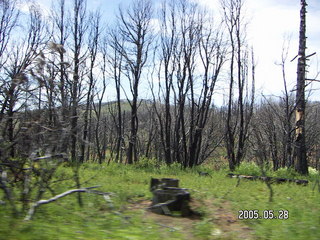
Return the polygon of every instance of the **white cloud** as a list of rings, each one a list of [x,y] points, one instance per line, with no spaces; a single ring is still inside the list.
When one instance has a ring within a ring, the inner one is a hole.
[[[30,7],[33,5],[37,6],[41,11],[41,14],[46,17],[49,16],[50,10],[50,6],[47,4],[50,4],[50,1],[43,0],[39,0],[34,2],[32,1],[23,1],[17,4],[17,7],[21,12],[26,14],[30,12]]]
[[[24,2],[17,4],[18,11],[19,10],[24,13],[28,13],[29,11],[30,3],[26,2]]]

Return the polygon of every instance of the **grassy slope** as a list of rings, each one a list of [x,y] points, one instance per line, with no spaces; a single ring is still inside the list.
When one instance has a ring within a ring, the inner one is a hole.
[[[274,202],[268,203],[269,194],[268,189],[263,182],[241,181],[238,187],[235,187],[238,180],[226,178],[226,171],[210,172],[212,177],[199,177],[196,170],[181,171],[176,165],[170,168],[164,167],[157,169],[111,164],[110,166],[93,164],[85,164],[81,170],[82,181],[88,181],[85,186],[101,185],[100,190],[117,194],[112,198],[115,207],[109,206],[101,196],[83,193],[84,205],[83,209],[78,207],[75,195],[71,195],[50,204],[40,206],[33,220],[29,222],[12,219],[4,206],[0,206],[0,239],[142,239],[189,239],[180,228],[163,228],[158,222],[151,218],[147,218],[144,208],[137,209],[129,206],[137,205],[144,200],[152,199],[148,188],[150,177],[172,177],[180,179],[180,186],[190,189],[191,195],[197,205],[198,211],[204,213],[203,219],[192,222],[190,229],[195,239],[238,239],[237,229],[225,228],[220,220],[227,210],[236,218],[239,210],[277,210],[284,209],[289,210],[289,220],[235,220],[240,224],[247,225],[252,239],[320,239],[320,192],[312,191],[313,183],[306,187],[290,184],[274,185]],[[72,181],[66,181],[52,186],[58,194],[74,186]],[[60,174],[72,175],[70,168],[60,168]],[[45,197],[51,197],[50,193]]]

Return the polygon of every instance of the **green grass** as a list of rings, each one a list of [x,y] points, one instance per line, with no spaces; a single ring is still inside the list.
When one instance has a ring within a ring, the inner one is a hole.
[[[237,180],[226,177],[227,170],[214,171],[210,168],[203,166],[193,169],[182,170],[178,164],[168,167],[161,165],[155,167],[155,161],[142,160],[140,164],[131,166],[114,164],[106,165],[100,165],[92,163],[85,164],[80,168],[81,181],[85,182],[84,187],[100,185],[99,190],[116,193],[111,198],[113,202],[113,207],[98,195],[82,193],[84,205],[81,209],[77,203],[77,194],[71,195],[49,204],[40,206],[37,211],[33,220],[28,222],[18,219],[12,219],[6,206],[0,205],[0,239],[103,239],[189,239],[180,228],[163,228],[157,221],[145,217],[145,209],[130,208],[131,204],[137,205],[144,200],[150,200],[152,195],[149,191],[149,182],[151,177],[171,177],[180,179],[180,186],[188,188],[195,202],[199,202],[196,210],[203,214],[202,219],[193,222],[189,230],[192,232],[194,239],[237,239],[237,232],[225,233],[215,213],[218,208],[228,209],[236,218],[239,210],[257,210],[261,213],[265,210],[273,210],[276,214],[278,210],[284,209],[289,211],[289,220],[237,220],[237,222],[251,229],[252,239],[320,239],[320,193],[312,188],[317,178],[316,173],[308,178],[311,182],[307,187],[289,183],[273,185],[274,195],[274,202],[269,202],[269,191],[265,183],[258,181],[251,181],[241,180],[237,187]],[[57,194],[63,192],[74,187],[74,182],[69,180],[51,185]],[[72,169],[66,166],[58,169],[58,175],[72,176]],[[198,175],[197,170],[209,172],[212,177],[202,177]],[[273,175],[288,174],[284,169]],[[47,193],[43,198],[51,198],[51,194]],[[244,169],[238,169],[238,173],[244,173]],[[246,175],[254,172],[247,169]],[[171,221],[175,223],[175,217]],[[249,168],[245,166],[241,168]],[[166,225],[170,225],[169,221]]]

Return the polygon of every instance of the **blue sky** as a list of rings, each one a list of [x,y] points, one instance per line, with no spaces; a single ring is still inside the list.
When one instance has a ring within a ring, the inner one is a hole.
[[[287,69],[287,76],[292,88],[294,88],[296,77],[296,69],[297,61],[291,62],[289,61],[296,56],[298,51],[298,42],[299,20],[300,0],[246,0],[246,11],[247,17],[250,21],[248,32],[248,37],[255,51],[255,56],[258,64],[256,70],[257,92],[266,95],[280,95],[283,89],[281,68],[275,64],[281,60],[281,55],[284,39],[290,36],[290,40]],[[315,77],[320,69],[320,63],[318,63],[320,59],[320,30],[319,26],[320,20],[320,4],[318,0],[308,0],[308,13],[307,17],[308,53],[318,52],[318,54],[311,59],[309,78]],[[116,12],[120,3],[125,6],[131,2],[131,0],[88,0],[88,8],[94,9],[98,8],[108,23],[112,24]],[[219,0],[193,0],[203,5],[207,8],[217,11],[217,6],[219,6]],[[49,9],[50,5],[50,1],[46,0],[34,0],[42,6]],[[320,101],[320,94],[315,92],[312,99]],[[320,89],[320,83],[314,83],[311,87]],[[154,3],[159,3],[161,0],[154,0]],[[66,1],[72,2],[72,0]]]

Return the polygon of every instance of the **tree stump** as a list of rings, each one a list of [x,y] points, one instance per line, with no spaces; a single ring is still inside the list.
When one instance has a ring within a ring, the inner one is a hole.
[[[183,188],[179,188],[179,179],[164,178],[160,180],[161,179],[156,179],[152,178],[151,181],[150,189],[153,193],[152,204],[149,209],[153,212],[158,214],[171,215],[173,211],[180,212],[181,216],[185,217],[190,215],[191,211],[189,205],[190,198],[190,194],[187,190]]]
[[[166,178],[159,179],[153,178],[151,178],[150,189],[151,192],[157,189],[160,189],[166,187],[178,187],[179,185],[179,181],[178,179]]]

